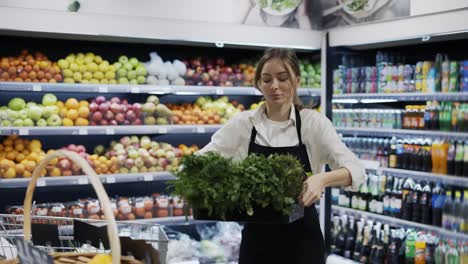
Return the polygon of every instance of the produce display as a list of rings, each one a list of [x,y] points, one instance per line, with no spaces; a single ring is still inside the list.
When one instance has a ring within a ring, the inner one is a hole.
[[[62,82],[63,78],[57,63],[50,61],[45,55],[40,52],[37,52],[33,55],[26,50],[22,50],[20,55],[16,57],[4,57],[0,58],[0,82],[10,81],[19,82],[34,82],[51,83]]]
[[[243,105],[235,101],[229,102],[229,97],[223,96],[216,100],[209,97],[202,97],[204,96],[198,98],[194,104],[187,103],[182,105],[168,104],[168,106],[174,115],[171,118],[173,124],[199,125],[208,124],[224,124],[229,119],[237,113],[246,109]]]
[[[285,215],[290,214],[292,210],[291,206],[296,203],[302,188],[303,181],[306,176],[301,165],[298,160],[291,156],[285,155],[274,155],[267,157],[254,155],[250,155],[242,161],[237,162],[223,157],[219,153],[211,152],[204,155],[195,155],[187,156],[182,159],[182,168],[176,172],[178,179],[173,182],[175,194],[185,198],[195,210],[207,212],[208,216],[213,216],[220,219],[225,219],[228,214],[244,212],[251,217],[255,212],[255,208],[262,208],[269,206],[275,211]],[[246,190],[249,190],[249,195],[245,195]]]
[[[300,87],[312,87],[314,88],[321,87],[321,67],[320,63],[311,63],[310,61],[306,60],[300,60],[300,70],[301,76]]]
[[[152,95],[147,98],[146,103],[143,104],[141,109],[143,112],[143,123],[146,125],[168,125],[173,114],[169,108],[165,105],[160,102],[158,96]]]
[[[148,75],[146,81],[147,84],[154,85],[185,85],[184,75],[186,74],[187,68],[186,64],[177,59],[172,62],[168,61],[164,61],[156,52],[153,52],[149,54],[151,59],[145,65]]]
[[[91,52],[85,53],[69,54],[66,58],[58,60],[58,65],[62,71],[65,83],[70,83],[111,84],[116,84],[116,66],[110,65],[109,61],[103,59],[102,57]]]
[[[105,126],[110,125],[142,125],[141,114],[142,106],[138,103],[131,104],[125,99],[121,99],[117,97],[114,97],[108,100],[103,96],[97,96],[91,100],[89,105],[90,115],[90,125],[94,126],[99,125]]]
[[[150,196],[140,197],[116,197],[111,200],[111,204],[116,220],[125,220],[144,219],[164,217],[182,216],[184,213],[185,204],[183,200],[176,196],[162,195],[158,193],[154,193]],[[42,216],[67,217],[73,218],[100,219],[105,219],[103,211],[98,200],[93,198],[87,198],[69,202],[65,202],[41,204],[37,204],[33,206],[33,215]],[[8,206],[7,213],[12,214],[21,215],[25,212],[22,206]],[[35,222],[43,221],[47,224],[46,220],[36,219]]]
[[[145,84],[146,80],[147,71],[143,63],[140,62],[137,58],[133,57],[129,58],[125,55],[119,56],[118,62],[115,62],[112,66],[116,69],[117,73],[116,77],[119,84]]]

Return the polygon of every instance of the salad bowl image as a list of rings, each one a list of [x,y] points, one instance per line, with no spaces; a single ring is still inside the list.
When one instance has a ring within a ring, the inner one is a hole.
[[[260,13],[262,18],[265,23],[271,26],[281,26],[290,20],[294,19],[295,14],[298,7],[302,0],[256,0],[259,8],[260,8]]]

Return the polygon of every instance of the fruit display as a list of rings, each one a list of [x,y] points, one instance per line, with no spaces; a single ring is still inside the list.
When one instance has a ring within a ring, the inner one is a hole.
[[[84,100],[79,101],[74,98],[69,98],[65,102],[58,101],[56,104],[59,109],[60,116],[62,119],[62,126],[88,126],[89,124],[88,118],[90,114],[89,105],[88,101]]]
[[[186,85],[213,86],[252,86],[255,72],[255,67],[251,64],[242,63],[242,64],[225,65],[225,60],[222,58],[218,58],[214,60],[208,59],[204,60],[200,58],[196,58],[185,62],[187,69],[185,76]]]
[[[66,58],[58,60],[58,65],[62,71],[65,83],[72,83],[111,84],[115,84],[117,83],[115,79],[116,75],[116,68],[109,63],[109,61],[103,59],[102,57],[91,52],[85,54],[80,52],[76,54],[69,54]]]
[[[185,64],[179,60],[174,60],[173,62],[167,61],[164,62],[162,58],[155,52],[151,52],[150,55],[150,61],[144,64],[148,74],[146,79],[146,83],[152,85],[185,85],[185,80],[182,78],[185,74],[187,69]]]
[[[42,99],[42,105],[34,102],[27,102],[23,99],[17,97],[10,100],[7,106],[0,107],[0,126],[4,127],[13,126],[21,127],[22,126],[58,126],[62,125],[62,119],[59,114],[60,110],[57,106],[57,98],[52,94],[45,94]]]
[[[83,175],[81,168],[73,163],[73,161],[68,158],[64,157],[60,157],[52,160],[46,167],[47,171],[47,176],[56,177],[62,176]],[[89,154],[85,152],[86,150],[85,146],[81,145],[70,144],[67,146],[61,149],[75,152],[90,163],[92,165]],[[54,150],[50,150],[47,152],[54,152]]]
[[[175,124],[195,125],[212,124],[223,124],[227,122],[227,120],[237,113],[246,109],[243,105],[233,101],[229,102],[229,97],[223,96],[216,100],[203,96],[198,98],[194,104],[187,103],[182,105],[168,104],[168,106],[174,114],[171,118],[174,125]]]
[[[258,103],[254,103],[250,106],[249,110],[254,110],[258,108],[260,106],[265,103],[265,101],[261,101]]]
[[[141,114],[142,106],[138,103],[131,104],[125,99],[121,99],[117,97],[114,97],[108,100],[103,96],[98,96],[90,101],[89,107],[90,113],[89,118],[91,126],[102,125],[102,126],[113,125],[142,125]]]
[[[301,78],[300,86],[303,87],[312,87],[314,88],[321,87],[321,67],[320,63],[311,63],[310,61],[306,60],[300,60],[300,64]]]
[[[112,65],[117,72],[117,83],[122,84],[131,84],[135,85],[140,84],[146,84],[146,79],[147,71],[144,64],[142,63],[135,57],[129,58],[123,55],[119,57],[118,62],[116,62]]]
[[[173,114],[169,108],[165,105],[159,102],[159,97],[152,95],[147,98],[146,103],[143,104],[141,109],[143,113],[143,123],[146,125],[168,125]]]
[[[62,82],[63,79],[57,63],[50,61],[44,54],[37,52],[33,55],[26,50],[22,50],[19,56],[15,57],[4,57],[0,58],[0,82],[6,81],[23,82],[36,82],[51,83]]]
[[[43,160],[46,154],[42,148],[41,141],[36,139],[28,140],[20,138],[16,135],[11,135],[4,139],[0,145],[0,178],[10,179],[11,178],[20,178],[22,177],[27,178],[31,177],[34,170],[39,162]],[[47,172],[46,170],[41,172],[41,176],[45,176]]]
[[[120,197],[111,199],[111,206],[116,220],[123,220],[146,219],[177,216],[183,216],[185,204],[184,200],[177,196],[172,196],[156,193],[151,195],[142,197]],[[75,218],[82,218],[99,220],[105,218],[103,211],[98,200],[93,198],[86,198],[75,201],[39,204],[33,206],[33,215],[42,216],[66,217]],[[23,206],[9,206],[6,210],[8,214],[22,215],[24,211]],[[42,219],[36,220],[36,223]]]

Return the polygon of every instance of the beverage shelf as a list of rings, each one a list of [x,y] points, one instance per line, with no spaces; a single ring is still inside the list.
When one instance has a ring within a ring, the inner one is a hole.
[[[232,87],[210,86],[180,86],[134,85],[118,85],[96,84],[71,84],[59,83],[55,84],[51,83],[30,83],[0,82],[0,91],[31,92],[62,92],[85,93],[126,93],[141,94],[165,94],[188,95],[240,95],[261,96],[261,94],[255,87]],[[320,88],[302,88],[298,89],[298,96],[320,96]]]
[[[426,101],[430,100],[447,101],[468,101],[468,92],[454,92],[452,93],[378,93],[372,94],[366,93],[344,94],[337,94],[333,95],[333,100],[338,103],[342,100],[356,100],[356,103],[360,103],[379,102],[379,100],[415,101]]]
[[[86,126],[62,127],[64,126],[56,127],[0,127],[0,135],[13,135],[13,134],[25,136],[32,135],[108,135],[117,135],[140,134],[182,134],[205,133],[213,133],[220,129],[222,125],[140,125],[138,126]]]
[[[464,241],[468,241],[468,234],[464,234],[429,225],[422,224],[393,217],[367,212],[349,208],[333,205],[332,208],[333,211],[340,214],[353,215],[359,216],[363,218],[369,219],[396,226],[407,228],[415,228],[423,230],[430,231],[437,233],[437,235],[452,239],[460,240]]]
[[[463,177],[455,176],[425,172],[406,170],[401,169],[385,168],[381,168],[380,171],[386,175],[397,176],[407,178],[409,177],[417,180],[438,181],[443,182],[441,183],[457,186],[468,187],[468,177]],[[365,168],[368,169],[370,168]]]
[[[368,128],[355,128],[341,127],[337,127],[336,129],[338,133],[347,134],[345,135],[364,136],[391,137],[396,136],[411,136],[430,137],[434,138],[455,139],[459,139],[464,140],[468,139],[468,133],[458,132],[435,131],[425,130],[394,129]]]
[[[102,183],[109,184],[117,183],[136,182],[165,181],[172,180],[176,179],[175,175],[169,172],[152,172],[148,173],[141,173],[119,174],[113,174],[99,175]],[[38,187],[51,186],[59,186],[82,185],[90,184],[88,177],[83,175],[84,176],[72,176],[50,177],[43,177],[38,179],[37,184]],[[5,188],[26,188],[30,182],[30,178],[14,178],[12,179],[0,179],[0,189]]]

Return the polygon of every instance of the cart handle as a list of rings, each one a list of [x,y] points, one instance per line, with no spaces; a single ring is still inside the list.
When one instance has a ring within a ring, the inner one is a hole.
[[[119,264],[121,259],[121,247],[117,229],[117,225],[111,207],[109,198],[98,176],[88,163],[88,162],[81,157],[77,153],[65,150],[57,150],[57,151],[47,154],[45,158],[40,162],[33,172],[31,181],[29,182],[24,202],[24,237],[25,241],[31,241],[31,214],[32,200],[40,172],[47,166],[52,159],[60,157],[66,157],[72,160],[75,164],[79,165],[84,172],[88,177],[94,189],[101,204],[101,207],[108,222],[107,227],[107,232],[109,237],[112,259],[112,264]]]

